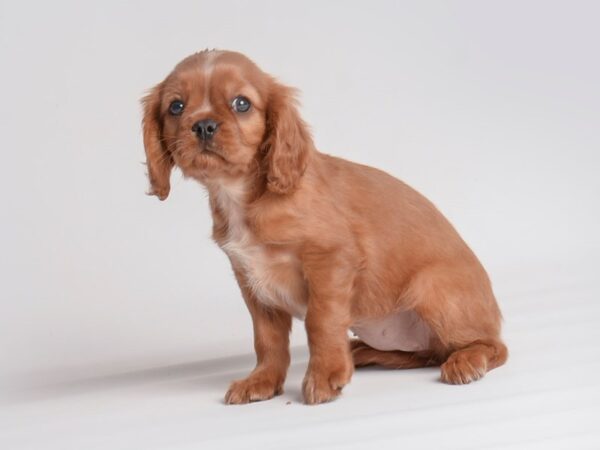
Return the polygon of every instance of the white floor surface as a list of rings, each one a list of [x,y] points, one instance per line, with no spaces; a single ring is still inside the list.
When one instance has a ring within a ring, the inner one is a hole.
[[[438,382],[438,368],[396,371],[369,368],[357,371],[339,401],[319,406],[306,406],[301,403],[300,385],[307,359],[307,350],[302,347],[293,347],[293,360],[284,394],[270,401],[241,406],[225,406],[221,400],[230,380],[244,376],[253,365],[253,354],[242,354],[217,358],[213,357],[126,373],[118,372],[100,377],[55,381],[13,389],[0,408],[0,448],[8,450],[45,449],[230,449],[387,448],[428,449],[600,449],[600,326],[600,290],[592,280],[561,284],[558,277],[548,277],[547,285],[532,289],[504,289],[502,305],[505,317],[505,337],[511,351],[509,364],[488,374],[482,381],[466,386],[449,386]]]

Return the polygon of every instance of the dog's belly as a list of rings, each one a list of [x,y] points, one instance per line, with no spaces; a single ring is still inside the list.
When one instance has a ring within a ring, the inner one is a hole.
[[[236,265],[244,272],[248,287],[259,301],[267,306],[280,309],[299,319],[305,319],[307,290],[298,264],[294,256],[286,252],[269,252],[261,245],[231,241],[222,247]],[[351,326],[351,331],[373,348],[384,351],[396,350],[409,351],[420,351],[429,349],[430,330],[426,323],[413,311],[394,312],[386,317],[361,320]]]
[[[420,351],[429,349],[429,342],[431,335],[430,327],[413,311],[402,311],[393,313],[387,316],[380,318],[361,320],[351,326],[351,331],[370,346],[376,349],[384,351],[400,350],[405,351]]]

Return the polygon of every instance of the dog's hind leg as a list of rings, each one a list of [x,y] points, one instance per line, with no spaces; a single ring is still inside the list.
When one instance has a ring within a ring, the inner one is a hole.
[[[350,340],[352,358],[355,367],[362,367],[372,365],[378,365],[386,368],[395,369],[406,369],[439,365],[434,361],[427,352],[386,351],[378,350],[357,339]]]

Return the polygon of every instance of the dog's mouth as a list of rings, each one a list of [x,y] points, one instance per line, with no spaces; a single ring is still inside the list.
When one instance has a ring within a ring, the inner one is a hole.
[[[222,148],[211,142],[200,143],[201,154],[219,158],[224,161],[227,161],[223,154]]]

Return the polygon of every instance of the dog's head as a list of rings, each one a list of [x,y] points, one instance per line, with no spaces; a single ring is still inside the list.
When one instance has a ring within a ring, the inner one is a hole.
[[[293,90],[280,84],[263,72],[251,61],[239,53],[219,51],[203,51],[187,58],[177,65],[171,74],[151,91],[142,101],[144,111],[143,126],[144,142],[152,194],[163,200],[169,195],[171,170],[176,164],[184,174],[205,183],[250,175],[261,177],[270,191],[280,194],[289,193],[296,188],[305,169],[308,156],[313,144],[306,126],[298,114]]]

